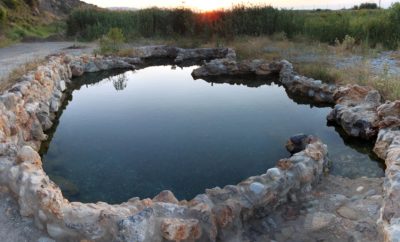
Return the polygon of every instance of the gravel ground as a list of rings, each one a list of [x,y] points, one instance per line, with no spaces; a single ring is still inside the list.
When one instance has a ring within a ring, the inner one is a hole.
[[[328,176],[323,178],[321,182],[313,191],[309,196],[288,203],[281,206],[268,217],[250,222],[248,226],[247,242],[263,242],[267,241],[286,242],[336,242],[343,241],[374,242],[383,241],[378,229],[376,222],[379,217],[379,211],[381,206],[383,190],[382,189],[383,178],[368,178],[350,179],[333,176]]]
[[[41,242],[49,242],[53,241],[46,234],[35,227],[32,219],[28,218],[24,218],[20,216],[19,211],[18,205],[14,198],[9,194],[6,188],[0,186],[0,242],[32,242],[36,241]]]

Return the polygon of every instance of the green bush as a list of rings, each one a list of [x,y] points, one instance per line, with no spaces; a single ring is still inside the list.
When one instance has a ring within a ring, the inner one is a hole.
[[[377,9],[379,8],[377,4],[375,3],[363,3],[359,5],[358,9]]]
[[[125,41],[125,38],[123,33],[121,29],[117,28],[114,28],[110,29],[107,35],[103,36],[100,40],[100,53],[105,54],[111,54],[116,53],[120,50],[122,46]]]
[[[393,48],[397,48],[400,43],[400,3],[394,3],[390,9],[389,18],[390,24],[390,28],[392,32],[392,35],[390,40],[389,40],[392,45],[391,47]]]

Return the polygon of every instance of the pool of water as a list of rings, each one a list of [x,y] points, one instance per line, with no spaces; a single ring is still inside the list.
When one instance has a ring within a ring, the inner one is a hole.
[[[109,77],[94,75],[76,79],[55,126],[49,133],[51,139],[41,147],[45,170],[54,181],[60,185],[66,197],[73,201],[91,202],[102,201],[118,203],[137,196],[143,198],[154,196],[163,190],[172,190],[179,199],[189,199],[209,188],[237,183],[250,176],[261,174],[276,164],[277,160],[289,156],[284,146],[288,138],[294,134],[303,133],[318,135],[328,146],[332,163],[331,173],[353,178],[361,176],[378,177],[383,175],[382,163],[371,154],[372,145],[347,138],[334,128],[327,126],[326,117],[331,109],[313,107],[309,105],[297,104],[288,97],[284,88],[273,83],[255,88],[242,85],[220,84],[197,80],[193,80],[190,74],[195,67],[177,68],[170,66],[159,66],[146,68],[135,72],[130,71]],[[247,80],[251,87],[252,80]]]

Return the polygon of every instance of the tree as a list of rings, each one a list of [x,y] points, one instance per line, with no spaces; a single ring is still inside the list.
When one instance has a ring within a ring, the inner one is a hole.
[[[358,8],[359,10],[362,9],[378,9],[378,5],[375,3],[364,3],[360,4]]]

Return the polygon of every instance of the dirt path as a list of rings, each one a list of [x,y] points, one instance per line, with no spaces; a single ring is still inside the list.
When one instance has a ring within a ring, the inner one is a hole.
[[[82,44],[87,47],[88,48],[78,49],[66,49],[76,44],[73,42],[43,42],[39,43],[22,43],[11,46],[10,47],[0,48],[0,80],[7,77],[11,71],[26,63],[39,58],[43,58],[47,55],[60,52],[64,52],[75,55],[85,53],[91,53],[94,48],[94,44]],[[77,45],[81,46],[81,44]]]

